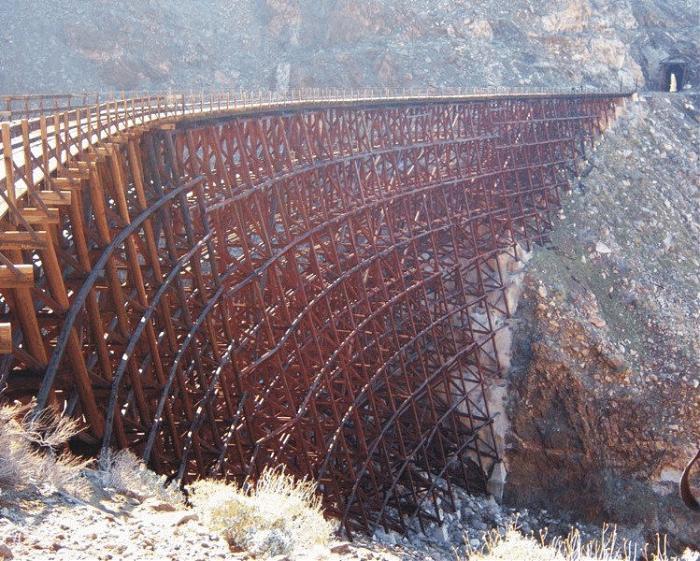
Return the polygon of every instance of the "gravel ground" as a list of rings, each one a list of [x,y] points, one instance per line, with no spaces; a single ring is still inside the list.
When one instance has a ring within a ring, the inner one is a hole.
[[[42,494],[36,491],[10,496],[6,494],[0,497],[0,559],[20,559],[49,561],[170,560],[206,561],[211,560],[251,560],[255,558],[245,552],[233,550],[221,536],[210,531],[192,510],[155,497],[139,498],[129,497],[91,483],[88,492],[82,492],[79,498],[64,493]],[[446,507],[443,526],[431,525],[423,533],[415,523],[406,536],[379,530],[372,537],[356,536],[351,543],[339,536],[326,547],[321,546],[291,555],[274,557],[277,561],[351,560],[362,561],[454,561],[456,555],[465,558],[468,552],[481,549],[489,532],[498,531],[502,533],[515,522],[524,534],[547,532],[548,536],[565,536],[571,529],[570,523],[545,511],[514,510],[497,504],[492,498],[471,496],[456,488],[456,511]],[[587,540],[598,538],[600,530],[593,526],[574,525]],[[635,539],[635,534],[621,532],[625,537]]]

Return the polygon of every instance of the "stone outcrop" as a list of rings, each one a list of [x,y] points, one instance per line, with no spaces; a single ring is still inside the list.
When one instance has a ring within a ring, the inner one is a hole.
[[[660,62],[669,55],[684,54],[691,60],[689,78],[697,83],[698,21],[694,4],[683,0],[529,0],[468,2],[463,0],[383,0],[379,2],[296,0],[207,0],[175,3],[165,0],[118,3],[106,1],[78,2],[71,0],[6,0],[3,4],[3,23],[0,34],[4,47],[0,57],[0,91],[25,91],[220,88],[279,89],[283,87],[450,86],[518,85],[561,86],[588,84],[600,87],[655,85],[661,80]],[[290,69],[288,79],[279,80],[279,66]],[[16,64],[32,53],[33,65]]]
[[[577,512],[590,522],[613,521],[629,526],[641,525],[646,529],[663,528],[685,543],[700,543],[700,528],[694,522],[698,516],[684,508],[675,493],[681,469],[689,451],[687,429],[698,435],[697,391],[691,382],[655,385],[653,393],[637,388],[631,367],[611,344],[593,295],[582,287],[571,286],[572,292],[541,295],[544,291],[534,288],[534,278],[529,275],[523,299],[523,315],[532,314],[527,324],[529,344],[522,341],[517,353],[528,353],[525,370],[513,376],[509,392],[511,432],[507,445],[509,473],[507,498],[520,505],[537,504]]]
[[[519,505],[548,505],[575,512],[588,521],[612,521],[653,531],[668,532],[679,544],[700,544],[699,516],[683,506],[676,488],[683,468],[700,442],[700,345],[697,267],[698,213],[697,192],[691,177],[697,173],[697,139],[691,134],[697,118],[697,98],[649,97],[629,106],[629,115],[622,118],[589,161],[589,173],[564,208],[566,216],[553,234],[551,247],[537,250],[528,264],[515,325],[513,366],[508,376],[508,414],[512,430],[506,439],[508,475],[505,499]],[[634,152],[625,152],[622,145],[635,138]]]

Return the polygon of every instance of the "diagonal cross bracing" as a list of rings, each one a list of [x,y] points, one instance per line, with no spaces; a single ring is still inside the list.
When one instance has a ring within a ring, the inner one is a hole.
[[[39,140],[51,159],[34,145],[14,151],[3,178],[7,208],[0,243],[4,266],[0,294],[13,331],[12,352],[0,364],[6,399],[38,397],[37,409],[55,404],[87,425],[81,439],[86,451],[129,446],[160,471],[188,481],[201,476],[218,476],[240,481],[278,463],[318,481],[330,513],[340,516],[349,531],[405,527],[406,519],[440,520],[440,501],[450,501],[452,484],[482,493],[499,456],[486,389],[501,373],[495,334],[509,311],[499,256],[544,240],[570,175],[624,98],[621,94],[509,96],[454,99],[366,100],[360,103],[324,103],[295,107],[270,105],[243,112],[221,110],[169,112],[165,100],[154,107],[133,103],[85,116],[76,150],[55,151],[62,141]],[[35,276],[21,282],[22,266],[34,263]],[[24,161],[40,168],[35,181]],[[97,133],[98,123],[109,123],[109,131]]]

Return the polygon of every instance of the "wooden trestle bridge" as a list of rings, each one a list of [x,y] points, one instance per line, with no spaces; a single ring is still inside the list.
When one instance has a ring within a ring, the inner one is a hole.
[[[601,133],[629,93],[392,90],[340,92],[321,90],[275,94],[149,95],[102,100],[84,96],[26,96],[4,98],[0,172],[0,308],[0,382],[5,400],[36,401],[37,411],[52,405],[85,425],[76,445],[85,453],[128,446],[159,471],[187,481],[200,476],[221,476],[239,481],[270,465],[285,464],[292,472],[317,479],[329,509],[352,531],[381,526],[401,530],[409,516],[422,522],[440,519],[440,500],[449,505],[453,483],[481,492],[499,457],[485,389],[500,375],[495,341],[496,319],[509,314],[499,256],[543,239],[579,159]]]

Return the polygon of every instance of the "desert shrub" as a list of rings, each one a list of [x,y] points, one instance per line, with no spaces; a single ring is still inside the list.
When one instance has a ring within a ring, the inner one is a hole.
[[[175,506],[184,504],[184,496],[178,487],[174,485],[166,485],[166,476],[161,476],[150,470],[146,466],[132,451],[126,449],[115,452],[111,451],[100,457],[99,466],[99,476],[100,482],[103,487],[124,495],[136,498],[142,501],[148,498],[152,497]]]
[[[548,542],[544,533],[538,540],[532,536],[524,536],[514,524],[504,532],[493,531],[486,535],[486,543],[481,550],[472,552],[467,558],[471,561],[628,561],[635,561],[641,557],[649,561],[684,561],[693,557],[674,558],[668,555],[664,541],[659,539],[653,549],[645,546],[642,551],[631,543],[619,542],[615,526],[605,526],[599,539],[588,542],[583,541],[581,533],[574,529],[564,538],[556,538]]]
[[[522,534],[514,528],[509,528],[504,535],[494,531],[487,535],[486,544],[481,551],[475,552],[468,556],[470,561],[515,561],[520,560],[543,561],[565,561],[564,557],[554,548],[546,547],[531,537]]]
[[[8,493],[34,490],[49,494],[58,491],[76,493],[84,487],[85,482],[82,476],[82,470],[89,462],[61,450],[69,439],[78,432],[77,424],[73,420],[66,418],[51,410],[47,410],[38,416],[29,416],[30,406],[12,405],[0,406],[0,492]]]
[[[333,527],[323,516],[320,499],[317,495],[315,483],[305,480],[298,480],[281,469],[269,469],[264,471],[255,486],[245,489],[219,481],[205,480],[194,483],[191,487],[190,499],[200,516],[211,529],[222,534],[230,544],[256,555],[273,555],[288,554],[318,544],[327,544]]]

